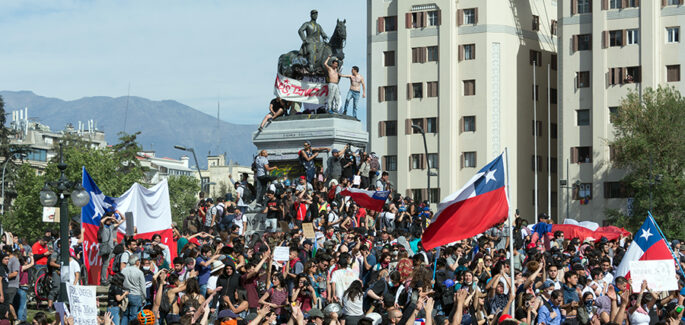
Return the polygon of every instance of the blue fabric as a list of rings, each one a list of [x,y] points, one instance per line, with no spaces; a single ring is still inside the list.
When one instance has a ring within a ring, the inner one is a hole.
[[[112,323],[115,325],[120,325],[121,323],[121,317],[120,313],[121,313],[120,307],[108,307],[107,310],[112,316]]]
[[[552,231],[552,225],[544,222],[540,222],[533,226],[533,231],[541,236],[545,235],[547,233]]]
[[[561,311],[557,306],[552,306],[551,312],[546,305],[542,305],[539,310],[538,319],[538,323],[543,323],[546,325],[560,325],[562,320]],[[550,318],[552,311],[556,314],[554,318]]]
[[[349,90],[347,94],[344,106],[343,114],[346,115],[347,113],[347,108],[350,101],[351,100],[352,100],[353,106],[353,115],[356,119],[357,115],[357,112],[358,104],[360,96],[360,91]]]
[[[124,312],[121,319],[121,325],[128,325],[128,323],[136,318],[138,313],[142,310],[143,304],[143,298],[139,295],[128,295],[129,302],[128,307]]]
[[[17,293],[19,297],[19,306],[17,316],[20,321],[26,321],[27,319],[27,296],[28,292],[20,287],[17,292]]]

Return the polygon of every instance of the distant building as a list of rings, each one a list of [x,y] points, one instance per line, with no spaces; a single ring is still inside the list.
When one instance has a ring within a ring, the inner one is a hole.
[[[104,148],[107,146],[104,131],[97,130],[95,122],[91,120],[86,123],[79,121],[76,128],[71,124],[67,124],[64,130],[58,131],[52,131],[49,126],[36,121],[32,121],[28,119],[28,108],[23,109],[25,110],[11,111],[12,117],[9,128],[15,131],[10,140],[11,144],[23,145],[27,146],[30,150],[27,156],[22,159],[38,170],[38,174],[42,173],[47,166],[48,161],[59,154],[56,144],[66,135],[78,136],[82,140],[90,143],[91,147]]]
[[[212,155],[207,156],[208,168],[201,171],[202,175],[202,184],[206,184],[204,190],[208,197],[216,198],[217,197],[223,196],[228,193],[235,194],[235,190],[233,185],[229,179],[229,174],[233,181],[239,181],[243,173],[248,174],[248,182],[253,183],[253,172],[249,166],[242,166],[229,160],[227,165],[225,155]],[[197,169],[193,168],[193,172],[196,178],[200,178],[198,174]]]
[[[148,171],[146,173],[146,181],[152,184],[156,184],[170,176],[189,176],[194,177],[194,169],[189,168],[189,158],[184,155],[178,160],[167,157],[156,157],[155,152],[153,151],[139,151],[137,157],[143,167],[147,167]]]

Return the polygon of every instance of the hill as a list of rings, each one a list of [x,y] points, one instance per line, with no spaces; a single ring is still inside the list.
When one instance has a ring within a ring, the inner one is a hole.
[[[139,97],[86,97],[71,101],[39,96],[30,91],[0,91],[5,103],[5,112],[28,107],[29,118],[33,118],[55,130],[62,130],[68,122],[76,126],[79,121],[85,122],[91,119],[97,122],[97,129],[104,131],[108,143],[117,143],[118,133],[124,130],[129,133],[140,131],[139,142],[145,150],[154,150],[158,156],[166,156],[177,158],[183,153],[173,148],[174,144],[194,148],[202,166],[206,167],[206,157],[208,153],[215,154],[226,153],[226,159],[249,165],[256,150],[251,140],[251,134],[257,126],[235,124],[224,121],[219,121],[214,117],[172,100],[155,101]],[[6,120],[11,121],[11,115]]]

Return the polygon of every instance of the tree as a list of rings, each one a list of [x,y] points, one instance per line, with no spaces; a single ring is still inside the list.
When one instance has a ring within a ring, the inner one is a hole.
[[[133,183],[143,181],[144,169],[133,155],[129,152],[137,147],[136,135],[124,135],[120,137],[120,142],[111,147],[101,148],[94,148],[86,141],[73,135],[65,135],[62,139],[62,155],[67,166],[65,173],[67,179],[78,183],[82,182],[82,168],[84,167],[95,181],[102,192],[109,196],[118,197],[131,187]],[[17,198],[12,206],[12,210],[7,222],[9,230],[22,236],[34,236],[49,226],[42,223],[42,207],[39,200],[39,193],[46,181],[55,181],[59,178],[60,172],[57,166],[59,162],[59,156],[55,156],[48,163],[43,175],[37,175],[35,170],[27,164],[22,165],[19,170],[18,178],[22,182],[16,182],[15,187]],[[69,199],[69,218],[80,216],[81,208],[76,208]]]
[[[6,117],[4,107],[4,101],[1,95],[0,98],[0,157],[1,161],[0,168],[2,175],[2,180],[4,187],[4,191],[1,203],[6,211],[15,196],[16,198],[16,193],[13,189],[14,182],[22,178],[17,178],[18,172],[18,164],[29,151],[27,146],[11,143],[11,137],[15,136],[15,131],[6,127]]]
[[[197,196],[200,190],[200,183],[197,178],[190,176],[170,176],[168,179],[169,193],[172,215],[172,220],[176,222],[180,225],[182,224],[184,219],[188,214],[191,208],[195,207],[198,199]]]
[[[660,87],[655,90],[650,88],[646,89],[641,96],[636,92],[631,92],[624,99],[618,112],[614,117],[615,140],[609,144],[615,154],[613,161],[615,167],[625,169],[627,173],[623,180],[633,198],[632,211],[630,215],[620,211],[608,211],[611,220],[617,224],[634,230],[638,228],[644,220],[650,207],[650,191],[651,195],[651,212],[668,238],[683,238],[685,234],[685,227],[682,222],[685,211],[685,201],[683,197],[685,190],[685,137],[681,134],[685,128],[685,98],[673,87]]]

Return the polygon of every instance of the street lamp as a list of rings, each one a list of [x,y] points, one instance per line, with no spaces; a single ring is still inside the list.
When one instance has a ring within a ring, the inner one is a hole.
[[[43,188],[40,192],[40,202],[45,207],[54,207],[59,201],[60,207],[60,250],[62,279],[67,279],[69,272],[69,230],[68,201],[65,197],[70,196],[73,203],[76,207],[82,207],[88,204],[90,200],[90,195],[83,188],[80,183],[70,181],[66,178],[65,171],[67,166],[64,162],[62,149],[63,145],[60,143],[59,161],[58,168],[60,171],[60,176],[58,180],[54,182],[46,182]],[[60,290],[59,301],[63,302],[67,302],[66,282],[63,280],[60,283]],[[57,195],[53,188],[57,190]]]
[[[428,158],[428,153],[426,139],[425,132],[423,128],[420,126],[414,124],[410,126],[415,130],[421,133],[423,140],[426,159],[427,175],[427,190],[428,202],[430,205],[431,201],[431,193],[430,178],[431,174],[430,169],[430,161]]]
[[[193,148],[189,148],[182,146],[178,145],[174,145],[174,148],[178,150],[190,152],[192,153],[196,166],[201,182],[201,187],[202,191],[205,191],[205,186],[199,166],[198,160],[196,156],[195,152]]]

